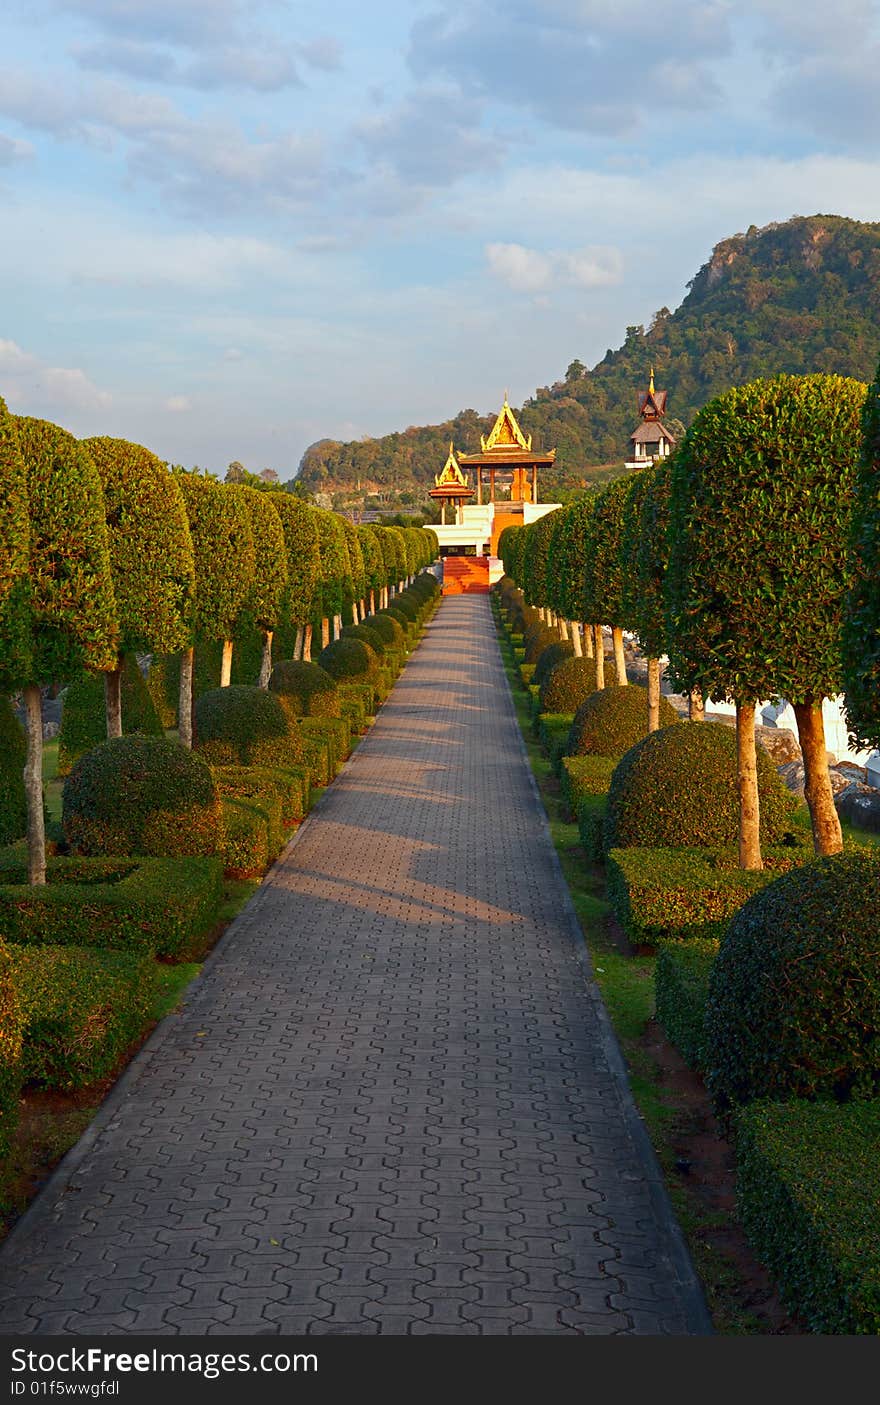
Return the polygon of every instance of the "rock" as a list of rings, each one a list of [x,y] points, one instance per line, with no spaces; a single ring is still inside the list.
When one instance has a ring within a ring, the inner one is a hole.
[[[853,762],[844,761],[835,764],[833,768],[836,772],[845,777],[850,781],[856,782],[865,785],[869,784],[867,769]]]
[[[805,770],[802,761],[792,761],[778,767],[778,772],[787,789],[800,798],[804,797]]]
[[[835,799],[835,804],[841,818],[847,819],[855,826],[874,833],[880,833],[880,790],[852,781]]]
[[[787,729],[782,729],[774,727],[759,726],[755,728],[757,740],[762,743],[776,765],[781,766],[788,764],[801,763],[802,759],[800,746],[797,737]]]
[[[52,721],[43,722],[42,729],[43,741],[53,740],[58,734],[60,729],[58,722]]]

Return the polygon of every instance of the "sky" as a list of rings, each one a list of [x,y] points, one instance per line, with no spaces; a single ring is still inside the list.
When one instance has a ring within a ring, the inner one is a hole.
[[[495,412],[507,389],[514,404],[560,377],[575,357],[591,366],[658,308],[677,306],[715,243],[751,225],[821,212],[880,221],[880,0],[562,0],[67,0],[1,0],[0,19],[0,393],[13,411],[53,419],[78,435],[113,434],[139,441],[170,461],[222,473],[232,459],[291,478],[306,447],[319,438],[352,439],[445,419],[464,407]]]

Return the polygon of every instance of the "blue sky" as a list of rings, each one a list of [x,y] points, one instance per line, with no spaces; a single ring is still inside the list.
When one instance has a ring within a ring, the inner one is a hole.
[[[462,407],[495,410],[506,387],[515,402],[560,376],[574,356],[591,365],[662,304],[674,307],[715,242],[750,225],[821,211],[880,221],[880,4],[875,0],[841,0],[834,8],[790,0],[426,0],[331,0],[4,0],[0,22],[0,390],[13,410],[53,418],[78,434],[113,433],[141,441],[171,460],[223,471],[231,459],[291,476],[306,445],[320,437],[353,438],[446,418]]]

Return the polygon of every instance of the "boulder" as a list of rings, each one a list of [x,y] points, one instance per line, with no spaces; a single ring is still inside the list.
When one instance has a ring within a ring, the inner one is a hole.
[[[835,804],[840,816],[859,828],[880,834],[880,790],[853,781],[839,794],[835,796]]]

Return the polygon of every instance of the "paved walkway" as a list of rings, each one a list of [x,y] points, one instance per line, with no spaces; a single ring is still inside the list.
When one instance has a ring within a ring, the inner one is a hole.
[[[708,1331],[704,1309],[588,970],[521,743],[485,595],[447,598],[368,737],[217,950],[183,1013],[166,1021],[129,1070],[94,1124],[0,1253],[0,1331],[53,1333],[536,1334],[686,1333]]]

